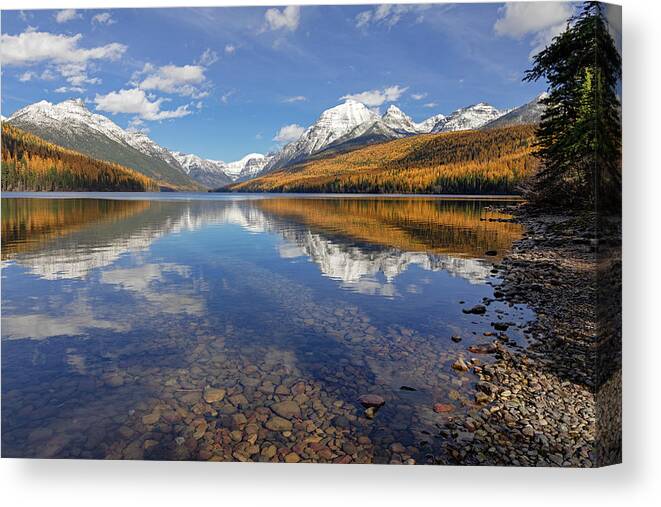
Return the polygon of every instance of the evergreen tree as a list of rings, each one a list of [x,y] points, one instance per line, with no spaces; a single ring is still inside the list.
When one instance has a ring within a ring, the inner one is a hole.
[[[551,44],[534,57],[532,70],[527,70],[524,81],[535,81],[544,77],[549,85],[549,96],[542,101],[546,107],[537,134],[537,155],[542,162],[529,191],[529,198],[535,203],[576,207],[608,206],[618,208],[621,200],[621,119],[617,88],[621,75],[621,59],[610,34],[601,2],[585,2],[580,13],[569,21],[566,31],[554,38]]]

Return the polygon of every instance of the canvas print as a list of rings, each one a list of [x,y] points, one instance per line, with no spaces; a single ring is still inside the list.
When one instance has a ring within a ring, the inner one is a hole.
[[[592,1],[576,2],[268,6],[181,8],[2,10],[2,110],[1,457],[30,458],[356,464],[597,467],[621,462],[621,7]]]

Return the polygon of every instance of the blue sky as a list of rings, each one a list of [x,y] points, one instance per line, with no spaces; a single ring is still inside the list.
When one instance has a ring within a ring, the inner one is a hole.
[[[527,102],[546,87],[543,83],[521,83],[522,74],[530,65],[530,55],[558,33],[574,7],[559,3],[471,4],[268,7],[231,8],[2,11],[2,114],[7,116],[20,107],[44,99],[53,102],[82,96],[90,109],[109,116],[121,126],[147,130],[155,141],[169,148],[213,159],[234,160],[249,152],[267,152],[292,139],[317,118],[320,112],[341,102],[348,95],[382,111],[394,103],[417,121],[483,100],[504,109]]]

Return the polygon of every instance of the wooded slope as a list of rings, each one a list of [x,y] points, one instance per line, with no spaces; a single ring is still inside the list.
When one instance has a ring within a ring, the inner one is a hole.
[[[159,186],[156,181],[133,170],[114,163],[98,160],[72,150],[48,142],[3,122],[2,127],[2,191],[159,191]]]
[[[533,155],[535,130],[534,125],[522,125],[485,131],[466,131],[414,136],[385,143],[368,146],[346,153],[311,160],[270,173],[255,179],[231,185],[221,190],[248,192],[328,192],[351,193],[421,193],[450,194],[517,194],[518,184],[535,170],[538,162]]]

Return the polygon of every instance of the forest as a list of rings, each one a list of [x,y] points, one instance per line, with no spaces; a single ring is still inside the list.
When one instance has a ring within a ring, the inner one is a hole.
[[[222,190],[230,191],[271,192],[397,193],[436,194],[518,194],[518,184],[537,170],[538,160],[534,155],[535,125],[524,125],[485,131],[466,131],[414,136],[358,149],[348,153],[314,159],[270,173],[256,179],[231,185]]]
[[[58,146],[7,124],[2,123],[2,182],[1,187],[3,191],[127,191],[131,192],[158,191],[160,187],[156,181],[133,170],[114,163],[95,159],[75,151]]]

